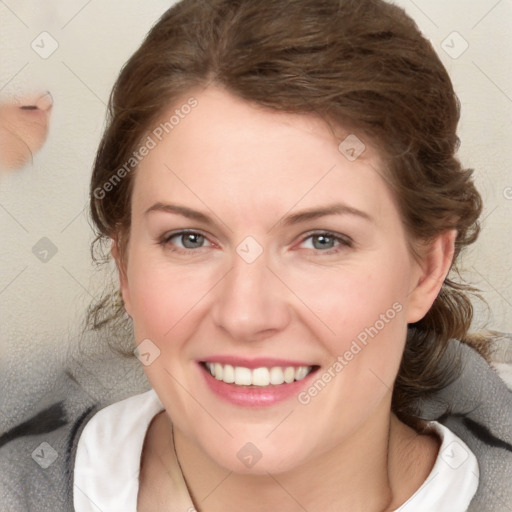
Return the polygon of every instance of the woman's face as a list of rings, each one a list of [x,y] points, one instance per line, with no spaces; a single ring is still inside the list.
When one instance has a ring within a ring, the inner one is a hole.
[[[437,293],[424,290],[425,270],[411,257],[397,207],[382,175],[380,159],[368,141],[341,130],[336,140],[325,123],[314,117],[263,111],[216,88],[207,88],[168,110],[161,123],[174,119],[151,130],[136,173],[132,201],[132,222],[122,289],[126,308],[134,321],[135,335],[148,378],[176,427],[203,452],[224,467],[237,472],[278,472],[291,469],[365,433],[370,436],[378,422],[389,421],[391,393],[404,347],[407,323],[419,320],[429,308]]]

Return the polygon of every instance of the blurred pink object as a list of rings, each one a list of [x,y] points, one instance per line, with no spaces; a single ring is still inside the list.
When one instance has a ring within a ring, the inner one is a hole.
[[[23,167],[32,160],[34,154],[41,149],[45,142],[48,134],[50,116],[53,103],[53,99],[49,91],[42,94],[27,95],[22,98],[4,102],[0,102],[0,170],[15,170]]]

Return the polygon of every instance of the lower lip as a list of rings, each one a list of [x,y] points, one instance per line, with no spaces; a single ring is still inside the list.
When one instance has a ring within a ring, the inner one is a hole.
[[[315,369],[307,375],[304,379],[287,384],[276,385],[272,385],[264,387],[254,386],[238,386],[234,384],[228,384],[213,377],[203,364],[199,363],[200,370],[203,374],[206,382],[211,391],[222,399],[234,405],[244,407],[267,407],[288,399],[299,394],[309,383],[316,371]]]

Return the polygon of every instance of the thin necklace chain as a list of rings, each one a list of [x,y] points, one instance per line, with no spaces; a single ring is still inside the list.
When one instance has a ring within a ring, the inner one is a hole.
[[[189,495],[191,500],[192,500],[194,506],[194,510],[197,510],[197,508],[192,497],[191,489],[190,488],[184,473],[178,456],[175,441],[174,423],[171,420],[171,427],[172,445],[176,460],[179,468],[187,489]],[[168,474],[170,473],[167,470]]]

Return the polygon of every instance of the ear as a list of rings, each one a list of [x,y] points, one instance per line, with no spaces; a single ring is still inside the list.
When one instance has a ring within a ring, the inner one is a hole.
[[[438,295],[445,279],[449,271],[453,260],[455,241],[457,235],[457,231],[453,229],[444,232],[433,240],[429,245],[426,253],[418,264],[418,271],[414,281],[414,287],[409,297],[407,315],[407,319],[408,323],[414,323],[422,319],[428,312]]]
[[[115,262],[118,272],[121,293],[126,311],[131,318],[131,306],[130,293],[127,275],[126,270],[126,260],[121,257],[118,239],[112,239],[111,252]]]

